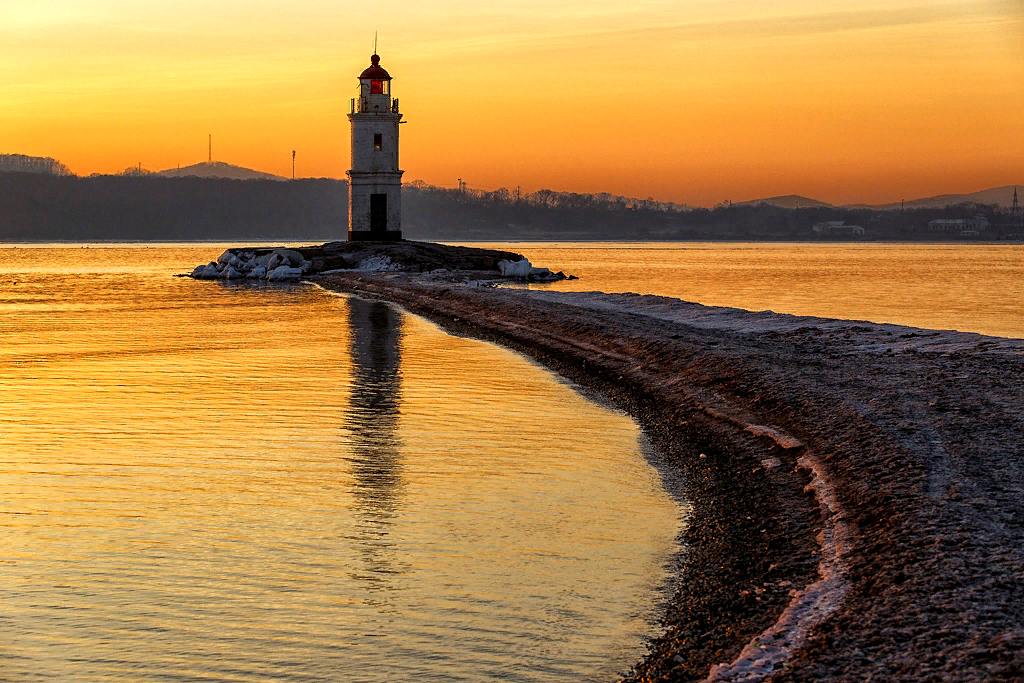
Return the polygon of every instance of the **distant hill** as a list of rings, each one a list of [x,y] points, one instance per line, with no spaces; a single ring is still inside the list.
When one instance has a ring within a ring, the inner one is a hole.
[[[0,172],[18,172],[62,176],[69,176],[74,174],[64,164],[52,158],[46,157],[37,157],[18,154],[1,154],[0,159]]]
[[[156,175],[168,177],[189,177],[212,178],[222,178],[244,180],[267,180],[284,181],[289,179],[284,177],[229,164],[217,161],[219,162],[203,162],[185,167],[165,170],[157,172]]]
[[[402,190],[402,221],[405,238],[450,241],[696,240],[841,241],[847,240],[942,241],[1024,240],[1024,227],[1005,209],[958,205],[939,208],[909,208],[905,211],[832,207],[801,197],[778,198],[772,203],[723,204],[712,209],[675,206],[649,200],[542,190],[531,193],[441,188],[412,183]],[[137,166],[134,173],[83,177],[21,172],[0,172],[0,242],[37,241],[158,240],[181,241],[205,240],[240,241],[344,239],[348,229],[348,189],[346,181],[330,179],[300,179],[293,181],[207,177],[166,177],[146,172]],[[929,223],[936,219],[967,219],[984,212],[991,228],[976,236],[932,231]],[[826,221],[842,221],[865,228],[863,236],[815,234],[814,225]]]
[[[944,194],[931,197],[907,200],[902,204],[906,209],[917,208],[940,208],[965,203],[976,203],[988,205],[997,205],[1003,208],[1010,208],[1015,187],[1018,188],[1019,200],[1024,202],[1024,185],[1018,186],[1009,185],[1004,187],[992,188],[968,194]],[[785,195],[736,203],[742,205],[768,204],[784,208],[828,208],[834,205],[798,195]],[[901,202],[877,205],[860,203],[844,205],[840,208],[851,209],[890,210],[901,208]]]
[[[1004,208],[1010,208],[1015,187],[1019,187],[1018,192],[1019,200],[1024,200],[1024,186],[1016,186],[1011,185],[988,189],[968,194],[945,194],[927,198],[908,200],[903,203],[906,208],[943,208],[950,205],[972,202],[989,205],[998,205]],[[855,205],[850,208],[897,209],[902,205],[897,202],[890,204],[869,206],[865,205]]]
[[[786,195],[741,202],[737,203],[741,205],[747,205],[768,204],[789,209],[800,208],[831,207],[832,205],[824,202],[797,195]]]

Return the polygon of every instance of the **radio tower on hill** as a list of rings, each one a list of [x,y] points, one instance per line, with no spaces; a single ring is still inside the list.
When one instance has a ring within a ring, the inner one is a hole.
[[[1012,213],[1015,217],[1020,215],[1020,207],[1019,205],[1017,188],[1015,186],[1012,202]]]

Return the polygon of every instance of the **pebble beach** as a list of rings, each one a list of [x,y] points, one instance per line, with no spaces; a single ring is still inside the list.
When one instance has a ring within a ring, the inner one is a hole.
[[[678,591],[665,609],[664,632],[627,681],[1020,680],[1024,675],[1024,510],[1024,464],[1019,444],[1024,431],[1024,342],[971,334],[706,307],[664,297],[535,291],[490,286],[494,273],[450,270],[431,274],[338,272],[313,278],[319,287],[398,304],[460,334],[492,340],[523,352],[633,416],[672,465],[693,507],[692,524],[683,532]]]

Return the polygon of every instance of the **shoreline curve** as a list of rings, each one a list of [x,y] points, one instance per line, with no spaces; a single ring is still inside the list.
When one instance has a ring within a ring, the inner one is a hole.
[[[469,273],[450,280],[399,273],[336,273],[313,278],[324,289],[394,302],[457,333],[493,341],[522,352],[632,414],[668,462],[683,472],[694,511],[682,540],[679,589],[665,609],[665,633],[651,643],[651,653],[627,676],[628,681],[765,680],[1018,680],[1024,670],[1024,610],[1015,599],[1024,583],[1024,529],[1021,512],[1024,459],[1013,443],[1024,430],[1024,342],[981,338],[919,349],[881,325],[843,321],[785,329],[741,330],[688,323],[685,315],[665,315],[665,298],[606,294],[599,307],[546,293],[475,287]],[[606,305],[615,296],[631,297],[630,306]],[[645,304],[659,306],[660,313],[644,312]]]

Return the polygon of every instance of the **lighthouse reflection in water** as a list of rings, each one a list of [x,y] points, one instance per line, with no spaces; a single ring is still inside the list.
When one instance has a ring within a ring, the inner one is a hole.
[[[401,383],[400,368],[401,315],[393,308],[383,303],[350,298],[348,302],[348,316],[351,339],[352,386],[349,406],[345,413],[345,428],[352,452],[350,459],[352,478],[351,488],[356,516],[357,541],[365,564],[351,574],[354,579],[364,581],[371,592],[387,586],[389,575],[400,572],[399,561],[389,539],[393,532],[403,484],[398,426]]]
[[[613,678],[638,657],[656,614],[652,607],[677,525],[678,508],[661,492],[656,472],[644,461],[646,444],[630,420],[586,401],[553,376],[515,354],[485,343],[452,337],[426,321],[381,303],[347,298],[352,384],[342,432],[347,443],[353,518],[351,539],[360,559],[348,575],[359,586],[364,638],[415,657],[390,659],[387,666],[408,676],[436,675],[469,680],[566,680],[585,673]],[[630,555],[653,544],[665,554]]]
[[[384,680],[541,681],[612,680],[644,653],[644,636],[655,630],[658,604],[681,514],[647,459],[643,437],[630,419],[586,400],[557,377],[516,354],[490,344],[449,335],[433,324],[385,304],[332,295],[305,284],[263,287],[233,282],[199,282],[171,277],[210,255],[209,245],[191,247],[0,249],[0,316],[5,334],[0,351],[0,430],[4,435],[0,491],[0,679],[11,680],[321,681],[376,682]]]

